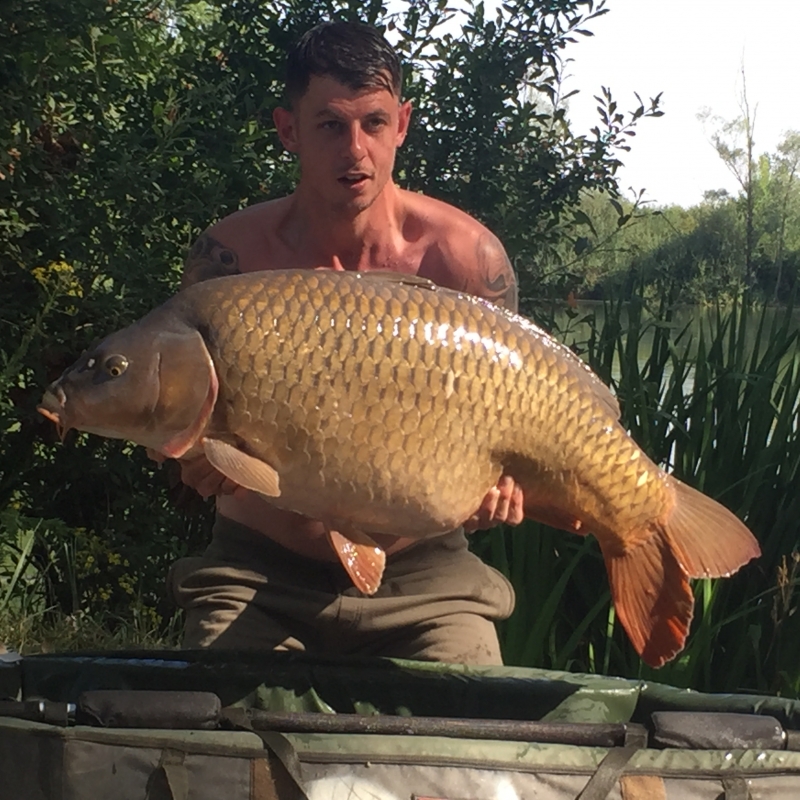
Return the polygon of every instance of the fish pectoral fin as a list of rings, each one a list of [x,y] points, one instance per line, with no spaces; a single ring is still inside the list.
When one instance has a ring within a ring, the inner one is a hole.
[[[337,530],[329,529],[328,534],[329,540],[353,583],[363,594],[372,595],[377,591],[381,583],[386,561],[386,554],[369,536],[359,531],[349,529],[347,536]]]
[[[206,437],[202,439],[203,450],[210,464],[235,483],[245,488],[261,494],[267,497],[279,497],[281,493],[279,476],[276,470],[264,461],[249,455],[234,446],[223,441]]]
[[[608,552],[603,546],[603,540],[599,539],[608,572],[615,611],[637,652],[648,665],[657,669],[672,658],[684,647],[693,614],[694,598],[688,577],[676,559],[668,542],[661,532],[656,531],[640,544],[620,554]]]

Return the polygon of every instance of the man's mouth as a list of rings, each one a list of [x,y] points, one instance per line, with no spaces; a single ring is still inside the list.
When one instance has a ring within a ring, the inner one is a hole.
[[[347,173],[339,178],[338,180],[342,185],[355,188],[365,185],[369,177],[366,173]]]

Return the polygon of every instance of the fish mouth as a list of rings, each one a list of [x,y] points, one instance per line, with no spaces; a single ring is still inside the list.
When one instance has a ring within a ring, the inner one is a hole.
[[[57,385],[49,387],[46,391],[41,404],[37,406],[37,411],[56,425],[58,435],[62,443],[70,427],[66,422],[64,412],[67,400],[66,395],[62,387]]]

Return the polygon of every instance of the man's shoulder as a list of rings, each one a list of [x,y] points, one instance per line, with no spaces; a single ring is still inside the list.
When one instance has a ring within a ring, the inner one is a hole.
[[[268,249],[265,244],[289,198],[280,198],[251,205],[230,214],[209,226],[197,239],[192,246],[185,261],[182,283],[184,287],[207,279],[265,268],[262,263],[255,263],[263,259],[263,253]]]
[[[462,210],[448,203],[426,195],[405,190],[403,196],[407,214],[420,225],[425,227],[429,233],[434,234],[439,242],[446,241],[457,246],[464,244],[465,239],[469,242],[474,242],[484,235],[493,236],[489,229],[474,217]]]
[[[428,242],[427,252],[420,265],[420,273],[444,285],[487,299],[512,311],[517,311],[517,286],[514,272],[505,250],[498,237],[479,221],[465,212],[444,202],[424,195],[406,192],[408,218],[411,227],[418,226],[420,236]]]
[[[290,197],[281,197],[247,206],[222,218],[210,226],[205,232],[222,242],[232,245],[232,239],[239,243],[244,238],[255,237],[273,222],[277,220],[289,201]]]

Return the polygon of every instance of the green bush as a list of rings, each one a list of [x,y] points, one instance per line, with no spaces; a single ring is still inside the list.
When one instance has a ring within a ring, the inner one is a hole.
[[[573,136],[551,100],[558,92],[561,51],[599,11],[590,0],[560,0],[547,6],[512,0],[494,17],[487,17],[481,3],[467,9],[463,34],[438,36],[450,13],[438,0],[407,2],[390,16],[384,4],[308,0],[187,2],[9,0],[0,32],[0,395],[0,507],[28,520],[21,528],[4,517],[0,547],[13,550],[20,530],[37,530],[30,563],[42,573],[43,604],[62,613],[127,613],[133,598],[165,617],[163,580],[170,561],[201,546],[209,528],[209,506],[181,491],[139,450],[122,443],[72,433],[61,447],[53,429],[34,411],[44,389],[93,340],[137,318],[175,291],[183,257],[195,236],[213,221],[243,206],[292,191],[297,165],[279,146],[270,115],[280,99],[283,52],[296,34],[323,18],[361,18],[387,27],[406,63],[406,91],[417,107],[414,129],[398,163],[401,183],[458,203],[488,222],[506,240],[524,275],[533,274],[533,255],[570,231],[571,209],[583,189],[613,189],[617,150],[625,144],[635,120],[657,109],[640,107],[628,121],[605,99],[606,116],[589,136]]]

